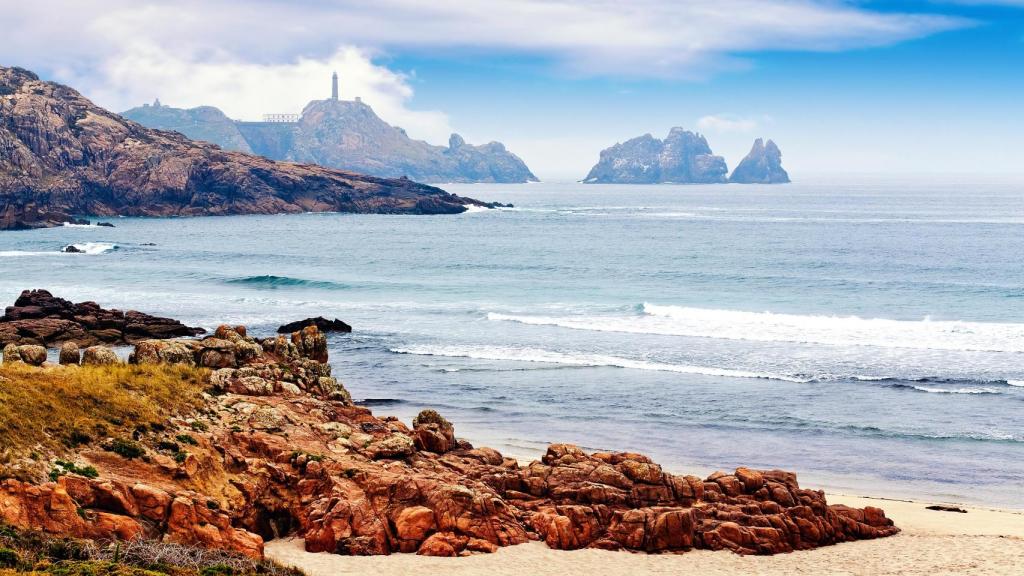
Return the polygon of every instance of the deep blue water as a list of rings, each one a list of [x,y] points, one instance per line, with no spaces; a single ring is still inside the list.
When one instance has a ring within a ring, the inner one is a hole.
[[[244,322],[256,333],[269,333],[280,323],[313,315],[338,316],[355,326],[354,334],[331,336],[334,370],[358,399],[376,399],[374,411],[409,419],[423,407],[435,407],[454,422],[459,436],[521,456],[535,456],[547,442],[570,441],[589,448],[644,451],[678,472],[702,473],[743,465],[797,470],[806,484],[865,494],[920,497],[1024,507],[1024,179],[848,178],[811,180],[786,186],[589,186],[570,184],[448,186],[455,193],[516,204],[516,209],[433,217],[322,214],[171,219],[115,219],[116,228],[77,228],[0,233],[0,300],[10,303],[23,288],[45,287],[64,297],[161,314],[206,326]],[[94,255],[60,254],[61,245],[85,245]]]

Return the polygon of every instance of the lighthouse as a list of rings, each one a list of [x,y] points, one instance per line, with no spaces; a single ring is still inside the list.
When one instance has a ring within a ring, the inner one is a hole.
[[[338,76],[336,70],[332,75],[332,100],[338,101],[339,97]]]

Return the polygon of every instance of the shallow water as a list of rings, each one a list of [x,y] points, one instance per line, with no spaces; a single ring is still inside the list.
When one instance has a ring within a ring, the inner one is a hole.
[[[840,178],[776,186],[590,186],[566,184],[448,186],[455,193],[516,204],[516,209],[433,217],[322,214],[171,219],[115,219],[116,228],[76,227],[0,234],[0,299],[10,303],[23,288],[44,287],[69,298],[163,314],[209,327],[227,321],[267,334],[282,322],[313,315],[338,316],[356,327],[355,334],[330,337],[334,368],[356,398],[370,399],[375,411],[410,418],[422,407],[435,407],[456,423],[458,435],[515,454],[534,455],[549,441],[570,441],[592,448],[644,451],[676,470],[702,472],[743,465],[797,469],[805,482],[874,494],[971,501],[1024,508],[1024,223],[1024,181],[1007,179]],[[58,249],[73,242],[87,254],[61,254]]]

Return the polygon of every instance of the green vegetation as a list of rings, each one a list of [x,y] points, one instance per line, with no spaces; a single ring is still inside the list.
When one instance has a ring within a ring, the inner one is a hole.
[[[145,449],[135,441],[121,438],[116,438],[103,447],[104,449],[119,455],[127,459],[132,459],[140,457],[145,454]]]
[[[72,462],[57,460],[54,467],[49,474],[50,481],[55,481],[61,476],[68,474],[74,474],[90,478],[96,478],[100,475],[94,466],[88,466],[80,467]]]

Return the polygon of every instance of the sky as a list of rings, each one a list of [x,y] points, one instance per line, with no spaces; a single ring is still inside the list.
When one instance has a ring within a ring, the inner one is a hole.
[[[921,0],[904,2],[823,0],[431,0],[174,0],[0,0],[0,65],[26,67],[46,79],[69,84],[102,106],[118,112],[155,99],[179,108],[213,104],[238,119],[258,119],[265,113],[298,113],[309,100],[329,97],[331,71],[341,75],[341,98],[362,97],[383,119],[430,143],[442,144],[456,131],[473,144],[497,140],[522,157],[542,180],[570,180],[583,178],[603,148],[648,132],[662,138],[674,125],[701,132],[733,168],[758,136],[775,139],[784,153],[784,164],[797,180],[800,173],[1024,173],[1024,0]]]

